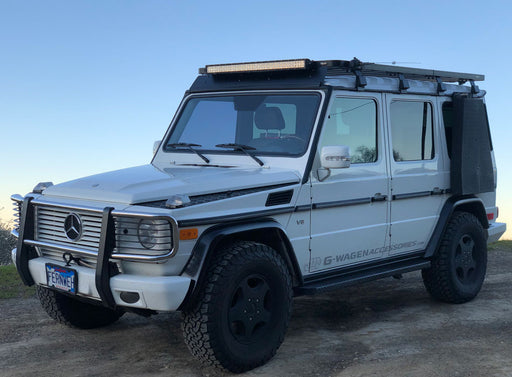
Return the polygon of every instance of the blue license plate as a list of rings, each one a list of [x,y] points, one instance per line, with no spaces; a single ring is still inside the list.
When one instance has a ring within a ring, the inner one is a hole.
[[[46,269],[47,285],[52,288],[56,288],[56,289],[70,293],[76,294],[77,290],[77,274],[75,270],[66,268],[59,266],[46,263]]]

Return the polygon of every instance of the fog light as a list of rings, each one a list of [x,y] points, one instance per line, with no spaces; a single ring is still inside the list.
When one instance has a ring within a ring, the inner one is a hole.
[[[129,304],[133,304],[140,300],[140,295],[136,292],[130,292],[122,291],[120,294],[120,299]]]

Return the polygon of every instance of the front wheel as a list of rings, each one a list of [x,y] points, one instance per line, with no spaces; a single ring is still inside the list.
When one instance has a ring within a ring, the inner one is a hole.
[[[455,212],[448,224],[439,248],[433,258],[430,268],[422,270],[422,275],[425,286],[430,295],[438,300],[451,303],[463,303],[471,300],[479,293],[485,277],[487,264],[487,243],[482,225],[474,215],[464,212]]]
[[[265,245],[253,242],[238,242],[223,250],[219,250],[218,254],[209,267],[205,282],[197,299],[190,309],[184,310],[183,328],[185,340],[192,354],[205,363],[237,373],[243,372],[264,364],[272,358],[283,341],[291,313],[292,293],[291,277],[283,258],[273,249]]]

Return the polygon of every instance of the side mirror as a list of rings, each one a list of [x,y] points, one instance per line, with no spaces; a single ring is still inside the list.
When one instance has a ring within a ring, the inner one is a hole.
[[[326,146],[321,149],[321,164],[322,168],[329,169],[333,169],[346,168],[350,167],[350,154],[348,146]]]
[[[156,140],[158,141],[154,141],[153,148],[153,155],[155,155],[160,145],[161,141],[162,140]]]

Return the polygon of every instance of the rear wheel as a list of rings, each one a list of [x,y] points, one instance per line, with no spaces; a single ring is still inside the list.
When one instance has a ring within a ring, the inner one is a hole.
[[[42,306],[49,316],[58,322],[75,328],[89,329],[106,326],[118,320],[124,313],[124,312],[107,308],[102,306],[86,303],[58,292],[41,286],[37,286],[37,294]]]
[[[485,277],[487,264],[487,245],[483,227],[479,221],[474,215],[464,212],[455,212],[448,224],[439,248],[433,258],[431,267],[422,271],[423,280],[428,292],[436,299],[446,302],[455,303],[463,303],[471,300],[479,293]]]
[[[292,287],[290,274],[284,261],[278,253],[268,246],[253,242],[239,242],[221,251],[209,267],[205,283],[195,303],[184,312],[183,329],[186,342],[192,354],[205,363],[237,373],[243,372],[264,364],[273,357],[283,340],[288,324],[291,312],[292,294]]]

